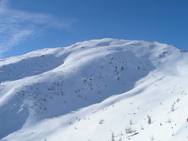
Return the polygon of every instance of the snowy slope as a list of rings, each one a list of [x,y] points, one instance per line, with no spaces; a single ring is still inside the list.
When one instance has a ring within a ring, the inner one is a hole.
[[[188,54],[172,46],[155,42],[122,40],[114,39],[101,39],[95,40],[80,42],[64,48],[45,49],[32,52],[21,56],[9,58],[0,61],[0,140],[3,141],[100,141],[128,141],[126,140],[138,141],[142,140],[147,141],[188,141],[188,113],[187,109],[188,93]]]

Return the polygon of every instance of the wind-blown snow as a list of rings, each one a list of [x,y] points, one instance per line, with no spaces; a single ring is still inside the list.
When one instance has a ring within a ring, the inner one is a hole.
[[[188,93],[188,54],[172,46],[156,42],[138,41],[111,39],[101,39],[81,42],[63,48],[45,49],[31,52],[21,56],[9,58],[0,61],[0,140],[3,141],[100,141],[138,141],[142,140],[147,141],[188,141],[188,113],[187,109]]]

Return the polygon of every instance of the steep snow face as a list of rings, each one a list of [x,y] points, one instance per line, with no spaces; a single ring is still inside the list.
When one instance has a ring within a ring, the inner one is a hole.
[[[156,42],[135,41],[112,39],[102,39],[80,42],[64,48],[45,49],[36,51],[20,56],[6,59],[0,61],[0,140],[5,141],[57,141],[61,140],[66,141],[77,141],[78,139],[84,141],[105,141],[148,140],[161,140],[161,141],[182,139],[182,141],[187,139],[186,135],[187,127],[186,119],[188,116],[186,112],[187,84],[188,56],[186,52],[182,52],[174,47]]]

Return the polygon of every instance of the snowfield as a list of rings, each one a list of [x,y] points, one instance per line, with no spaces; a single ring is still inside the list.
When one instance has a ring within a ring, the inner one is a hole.
[[[188,75],[188,53],[169,45],[156,42],[122,40],[106,38],[102,39],[79,42],[67,47],[61,48],[44,49],[31,52],[24,55],[8,58],[0,61],[0,141],[188,141]]]

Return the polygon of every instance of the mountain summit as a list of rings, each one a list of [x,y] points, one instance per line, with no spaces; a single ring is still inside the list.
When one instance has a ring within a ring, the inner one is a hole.
[[[186,141],[188,138],[187,134],[188,130],[188,113],[187,109],[188,105],[188,53],[169,45],[156,42],[123,40],[106,38],[102,39],[79,42],[67,47],[37,50],[23,55],[0,60],[0,141],[101,141],[165,141]]]

